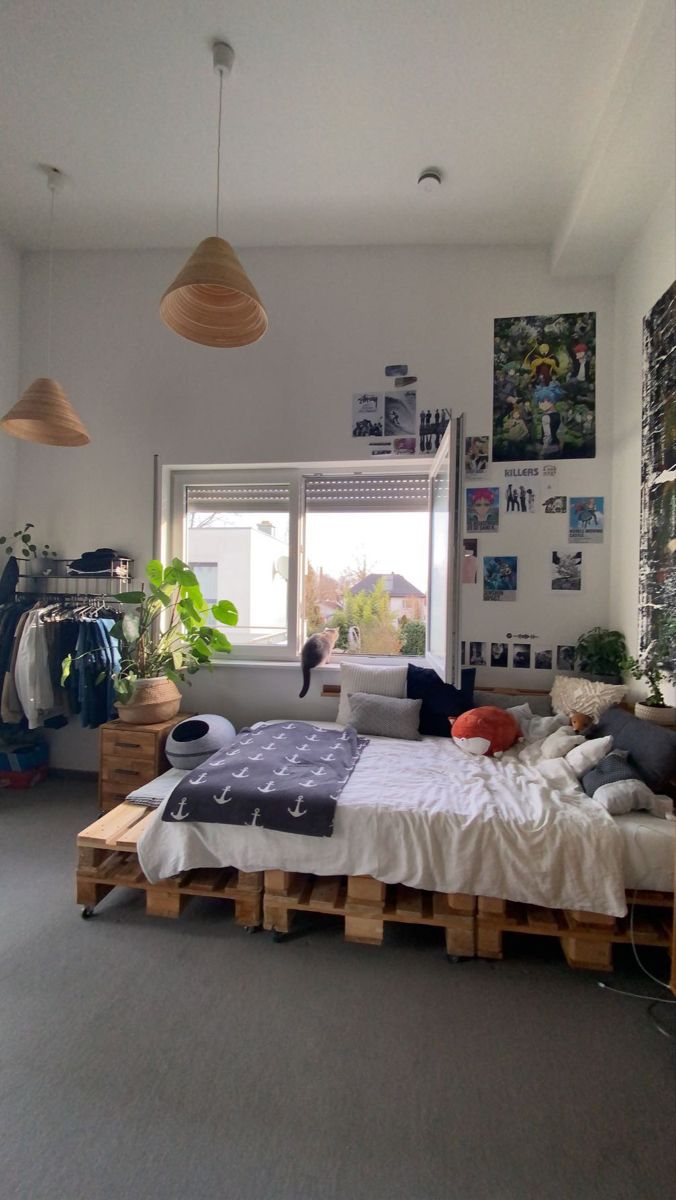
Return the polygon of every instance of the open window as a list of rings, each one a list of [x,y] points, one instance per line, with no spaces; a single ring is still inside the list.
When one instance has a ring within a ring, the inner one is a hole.
[[[461,570],[463,542],[461,529],[464,431],[464,416],[450,421],[432,465],[429,487],[429,552],[428,617],[426,655],[427,662],[445,682],[460,687],[460,626]]]

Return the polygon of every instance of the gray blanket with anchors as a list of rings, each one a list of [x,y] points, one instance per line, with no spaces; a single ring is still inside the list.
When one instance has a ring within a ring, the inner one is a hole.
[[[326,730],[309,723],[299,721],[269,724],[260,728],[243,730],[230,745],[218,751],[184,778],[171,793],[164,807],[161,820],[171,822],[185,821],[244,825],[318,837],[331,837],[337,800],[369,740],[348,727],[344,730]]]

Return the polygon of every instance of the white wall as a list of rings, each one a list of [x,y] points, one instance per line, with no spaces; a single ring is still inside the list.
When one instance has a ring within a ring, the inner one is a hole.
[[[642,373],[642,320],[676,277],[676,196],[672,185],[625,257],[616,277],[615,302],[615,378],[613,412],[614,416],[612,439],[613,471],[612,505],[615,518],[611,541],[610,619],[613,625],[626,631],[631,653],[636,653],[638,637],[638,589],[640,506]],[[637,683],[632,690],[639,696],[646,688]]]
[[[21,255],[7,238],[0,236],[0,418],[19,400],[20,300],[21,296]],[[18,441],[0,430],[0,533],[11,533],[20,510],[15,510],[15,485]],[[32,519],[25,516],[22,521]]]
[[[106,544],[134,555],[141,567],[152,551],[153,453],[164,463],[186,464],[340,460],[365,456],[365,440],[351,439],[350,402],[353,391],[385,388],[384,365],[404,361],[418,378],[419,405],[466,412],[468,435],[491,431],[493,318],[498,316],[595,310],[597,314],[597,403],[598,457],[594,460],[556,464],[562,493],[609,496],[613,342],[612,288],[609,279],[553,279],[546,252],[530,249],[423,247],[251,249],[241,256],[268,308],[271,328],[259,344],[234,351],[211,350],[188,343],[163,327],[158,315],[158,299],[186,257],[179,252],[68,252],[55,255],[54,371],[91,432],[92,445],[77,450],[21,445],[17,483],[17,512],[30,512],[42,537],[68,555]],[[502,640],[507,633],[537,633],[544,644],[573,641],[582,630],[608,619],[609,546],[586,547],[584,589],[580,595],[551,593],[549,578],[550,548],[566,545],[566,518],[544,516],[480,538],[480,553],[517,553],[520,559],[519,598],[516,604],[484,604],[478,591],[466,600],[463,631],[466,639]],[[200,673],[187,702],[193,709],[221,709],[238,721],[303,712],[310,718],[335,714],[335,701],[319,699],[319,680],[302,704],[297,700],[300,670],[227,667]],[[21,376],[25,383],[37,372],[44,319],[46,255],[28,255],[24,275]],[[72,728],[53,740],[56,765],[95,765],[95,735]],[[485,671],[483,679],[544,687],[550,679],[545,672]],[[495,467],[485,481],[504,485],[504,467]]]

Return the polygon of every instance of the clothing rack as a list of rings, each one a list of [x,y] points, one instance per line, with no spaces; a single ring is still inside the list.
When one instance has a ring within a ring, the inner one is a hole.
[[[20,564],[25,568],[34,567],[19,572],[19,582],[16,591],[17,596],[28,594],[43,598],[49,595],[58,599],[70,597],[78,598],[113,597],[121,592],[129,590],[133,583],[134,560],[126,557],[117,557],[110,562],[109,570],[91,575],[68,572],[69,565],[77,560],[73,558],[59,558],[25,561]],[[51,585],[55,579],[64,585],[55,590]],[[85,593],[81,590],[83,583],[88,589]]]

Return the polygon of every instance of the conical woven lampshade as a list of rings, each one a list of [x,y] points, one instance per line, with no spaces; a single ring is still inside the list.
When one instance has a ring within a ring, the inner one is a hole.
[[[10,435],[36,443],[66,446],[80,446],[90,443],[90,437],[61,387],[55,380],[48,378],[38,378],[24,391],[20,399],[0,422],[0,427]]]
[[[262,337],[268,327],[268,319],[256,290],[248,278],[231,245],[220,237],[208,237],[200,243],[163,296],[160,305],[160,315],[168,327],[187,339],[208,346],[225,348],[250,344]]]

